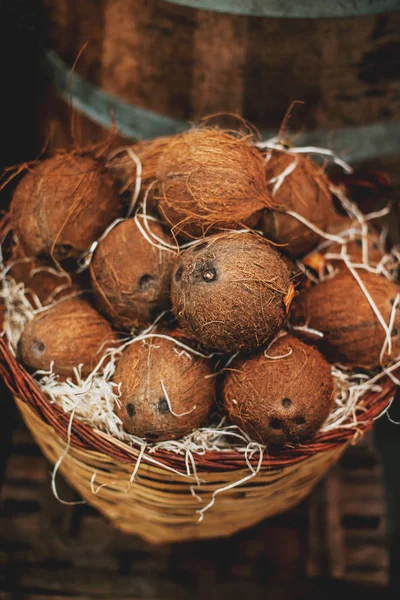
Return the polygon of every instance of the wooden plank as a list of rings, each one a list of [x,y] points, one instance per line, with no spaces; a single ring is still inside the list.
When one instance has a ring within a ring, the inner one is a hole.
[[[355,583],[373,585],[383,587],[387,586],[389,574],[389,551],[387,533],[387,510],[380,458],[373,444],[373,436],[367,435],[357,446],[349,448],[338,465],[333,468],[328,475],[314,491],[310,500],[309,539],[309,554],[306,572],[312,577],[329,576]]]
[[[194,60],[191,85],[192,117],[196,120],[201,117],[223,111],[227,113],[242,114],[244,93],[244,74],[246,66],[247,48],[247,19],[243,17],[219,14],[211,12],[197,11],[197,25],[194,35],[194,46],[193,50]]]
[[[7,467],[6,477],[9,477],[13,482],[18,481],[31,481],[37,483],[41,483],[45,481],[48,475],[48,466],[44,461],[42,456],[20,456],[13,454],[9,459]]]
[[[299,100],[306,104],[293,110],[292,130],[331,128],[388,121],[396,117],[400,85],[396,61],[400,13],[355,17],[351,19],[273,19],[224,14],[192,9],[159,0],[108,0],[81,2],[74,0],[45,0],[49,29],[50,46],[71,66],[84,42],[89,42],[76,67],[78,72],[105,91],[127,102],[163,115],[192,120],[207,112],[239,111],[247,119],[258,127],[276,131],[292,101]],[[54,119],[50,105],[49,119]],[[69,128],[69,121],[60,125]]]

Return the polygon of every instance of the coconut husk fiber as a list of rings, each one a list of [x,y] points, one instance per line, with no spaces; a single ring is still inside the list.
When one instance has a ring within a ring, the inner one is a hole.
[[[34,295],[39,299],[42,305],[49,303],[62,297],[76,293],[81,287],[85,285],[85,273],[79,274],[74,273],[70,274],[63,271],[59,271],[55,265],[50,261],[41,261],[36,258],[30,258],[25,255],[20,245],[15,244],[12,249],[10,257],[6,264],[10,265],[9,274],[19,283],[23,283],[25,287],[25,292],[31,304],[35,305]]]
[[[274,248],[259,235],[251,233],[223,233],[210,236],[182,252],[175,264],[172,280],[171,291],[173,310],[182,328],[206,346],[228,352],[241,350],[250,351],[265,343],[274,336],[284,323],[286,311],[285,299],[290,289],[290,280],[288,268]]]
[[[150,185],[156,178],[159,160],[162,153],[173,138],[169,136],[159,137],[150,140],[143,140],[125,148],[120,148],[113,152],[106,165],[108,170],[117,184],[121,193],[127,190],[134,193],[136,182],[137,174],[137,167],[128,150],[131,150],[141,162],[141,192],[146,191]]]
[[[58,260],[75,257],[87,250],[106,228],[121,212],[122,206],[110,175],[106,173],[97,160],[91,157],[59,152],[53,156],[40,161],[26,173],[15,189],[10,208],[10,213],[12,228],[25,254],[29,256],[50,256]]]
[[[140,325],[152,322],[159,312],[170,308],[170,281],[175,253],[162,248],[160,244],[153,245],[143,235],[134,219],[127,219],[114,227],[99,243],[90,265],[91,280],[98,307],[112,322],[115,327],[129,330]],[[163,241],[171,244],[172,240],[157,222],[150,221],[150,228],[154,235]]]
[[[222,390],[223,402],[230,421],[242,428],[253,438],[265,444],[284,445],[301,443],[316,433],[329,415],[334,402],[334,386],[330,365],[317,350],[291,335],[283,335],[275,340],[265,352],[260,352],[247,358],[234,361],[227,370]]]
[[[375,265],[382,259],[383,255],[378,231],[370,229],[366,238],[368,254],[367,254],[368,264]],[[352,262],[359,263],[363,262],[363,246],[361,233],[354,232],[343,238],[347,241],[346,252]],[[360,230],[360,225],[357,220],[337,215],[328,225],[326,232],[333,234],[339,234],[344,231],[352,228]],[[328,246],[324,252],[331,254],[340,254],[342,248],[339,243],[334,242]],[[328,260],[340,268],[346,268],[342,260],[330,259]]]
[[[171,226],[175,234],[183,235],[189,238],[197,238],[212,230],[225,229],[235,229],[246,225],[252,227],[258,222],[261,210],[271,205],[264,172],[264,159],[260,152],[252,146],[248,138],[235,136],[217,129],[204,128],[192,130],[176,136],[165,149],[160,158],[157,174],[159,183],[157,191],[159,212]]]
[[[328,187],[328,180],[324,173],[322,168],[304,155],[273,151],[266,163],[265,174],[272,199],[274,210],[267,210],[263,212],[262,228],[266,236],[277,243],[282,244],[282,251],[293,257],[300,257],[317,245],[321,238],[317,232],[284,211],[289,210],[297,213],[322,230],[325,230],[333,214],[333,206],[331,194]],[[280,184],[279,177],[294,163],[294,169],[286,175]]]
[[[368,369],[378,367],[380,363],[380,353],[385,340],[385,331],[359,284],[349,270],[341,270],[337,275],[305,290],[293,301],[290,314],[291,322],[296,325],[305,325],[324,334],[321,344],[321,348],[331,361]],[[356,272],[367,289],[386,324],[388,324],[395,299],[400,292],[400,287],[384,277],[361,269]],[[387,363],[400,354],[400,314],[397,310],[391,337],[393,347],[391,355],[384,353],[383,364]]]
[[[31,370],[50,370],[50,364],[54,362],[53,371],[62,378],[72,376],[74,367],[82,366],[81,373],[85,376],[90,374],[101,358],[106,349],[111,346],[115,346],[117,337],[110,325],[88,302],[80,298],[62,300],[45,310],[36,314],[32,320],[28,322],[23,331],[18,346],[18,352],[21,362]]]
[[[176,439],[201,426],[205,420],[215,400],[214,396],[215,378],[211,376],[211,368],[207,360],[181,350],[172,339],[154,337],[128,346],[123,352],[116,369],[113,381],[120,386],[121,393],[116,411],[122,421],[126,431],[148,441],[156,441]]]

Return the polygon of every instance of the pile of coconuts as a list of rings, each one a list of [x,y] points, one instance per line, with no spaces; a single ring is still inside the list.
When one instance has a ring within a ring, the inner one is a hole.
[[[91,376],[94,370],[109,367],[110,378],[119,395],[114,407],[124,431],[151,443],[179,439],[208,423],[216,412],[262,445],[280,447],[306,443],[321,429],[335,407],[335,384],[332,365],[369,374],[388,367],[400,353],[399,285],[392,271],[376,268],[385,261],[387,249],[382,246],[378,229],[373,231],[357,207],[353,213],[341,205],[322,164],[288,146],[259,147],[251,136],[207,127],[193,128],[187,132],[122,148],[102,158],[84,150],[60,151],[31,164],[15,186],[10,209],[12,240],[8,253],[7,276],[22,285],[33,308],[32,317],[26,322],[15,349],[20,363],[32,373],[52,372],[62,382]]]

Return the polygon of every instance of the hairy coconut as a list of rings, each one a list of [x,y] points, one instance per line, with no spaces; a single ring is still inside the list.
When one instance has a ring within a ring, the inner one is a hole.
[[[82,364],[82,375],[87,376],[97,364],[105,350],[116,343],[116,335],[107,321],[85,300],[78,298],[64,300],[37,314],[25,327],[19,342],[18,351],[21,362],[32,370],[44,369],[49,370],[51,361],[55,361],[53,371],[63,378],[73,375],[73,368]]]
[[[271,205],[265,177],[263,156],[249,143],[248,139],[236,137],[220,130],[203,128],[192,130],[176,136],[165,149],[160,158],[157,172],[159,183],[158,192],[159,196],[158,205],[160,213],[172,227],[174,232],[192,238],[201,237],[210,230],[231,228],[237,228],[244,225],[253,226],[259,221],[260,211]]]
[[[9,274],[19,283],[23,283],[25,288],[25,293],[30,301],[34,304],[34,295],[38,298],[43,305],[67,295],[71,295],[79,290],[84,283],[84,275],[71,274],[58,270],[56,266],[49,261],[41,261],[36,258],[27,257],[20,246],[21,245],[15,244],[12,249],[10,258],[7,263],[9,267]]]
[[[161,248],[160,243],[155,241],[160,247],[153,246],[143,235],[134,219],[128,219],[115,226],[99,244],[93,257],[90,267],[92,285],[99,308],[111,320],[115,326],[124,329],[129,329],[152,321],[161,310],[168,309],[170,305],[170,287],[171,275],[175,253]],[[160,239],[171,244],[172,240],[164,232],[158,223],[150,221],[150,230]]]
[[[171,291],[173,310],[183,330],[187,331],[206,346],[228,352],[241,350],[249,351],[265,343],[274,336],[284,323],[285,315],[285,301],[291,289],[288,268],[277,252],[260,236],[250,233],[225,233],[208,237],[184,251],[177,259],[173,272]]]
[[[151,183],[156,180],[158,165],[160,157],[162,153],[173,138],[169,136],[159,137],[150,140],[146,140],[140,141],[128,147],[119,149],[113,153],[106,166],[113,178],[117,183],[121,192],[128,190],[133,193],[136,185],[137,171],[137,165],[132,155],[138,158],[141,164],[141,192],[146,191]]]
[[[326,280],[302,292],[293,302],[291,312],[291,322],[297,325],[305,325],[324,334],[320,348],[329,356],[331,361],[346,363],[355,367],[370,368],[378,367],[380,363],[380,355],[386,336],[384,329],[358,282],[349,271],[342,269],[335,277]],[[400,292],[400,287],[382,276],[359,269],[358,274],[369,293],[386,324],[388,324],[396,297]],[[392,353],[383,355],[383,363],[387,363],[400,354],[400,311],[397,310],[391,335]]]
[[[289,210],[295,212],[320,229],[325,230],[329,221],[332,217],[333,209],[332,197],[328,187],[328,181],[321,167],[304,155],[273,151],[266,165],[266,177],[272,199],[274,210],[267,210],[263,212],[262,228],[266,236],[277,243],[282,244],[282,251],[293,257],[301,256],[312,249],[321,239],[318,233],[294,217],[284,212]]]
[[[184,352],[170,339],[157,337],[131,344],[123,351],[114,375],[114,382],[121,386],[120,406],[116,407],[116,411],[123,423],[125,430],[132,434],[150,441],[158,441],[170,439],[176,439],[197,428],[205,421],[214,401],[214,377],[208,377],[212,371],[206,359]]]
[[[334,385],[330,366],[318,351],[291,335],[285,335],[275,340],[265,353],[259,353],[248,358],[233,362],[223,383],[223,401],[230,420],[239,426],[253,438],[263,443],[280,445],[301,443],[312,436],[319,430],[329,414],[334,400]]]
[[[15,189],[11,203],[10,212],[12,227],[24,251],[28,256],[49,255],[59,260],[77,256],[89,248],[111,222],[120,214],[122,207],[111,177],[94,158],[61,152],[43,160],[27,172]]]

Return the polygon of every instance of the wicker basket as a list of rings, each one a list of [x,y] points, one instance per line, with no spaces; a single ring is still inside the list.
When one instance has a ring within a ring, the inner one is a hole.
[[[70,429],[70,416],[49,402],[36,383],[13,356],[4,338],[0,338],[0,373],[13,394],[17,405],[26,423],[46,457],[55,465],[58,461],[60,471],[81,496],[107,517],[114,526],[128,534],[137,534],[149,542],[160,543],[227,536],[296,505],[309,493],[317,482],[339,458],[348,444],[355,443],[360,435],[372,427],[375,418],[383,411],[394,394],[392,381],[386,379],[380,391],[364,396],[362,421],[357,428],[342,428],[318,434],[305,445],[265,454],[258,474],[253,476],[242,454],[235,452],[208,452],[195,460],[201,485],[193,494],[194,480],[187,477],[184,457],[164,450],[153,454],[140,456],[140,448],[131,447],[104,433],[96,431],[75,419]],[[200,523],[197,511],[211,502],[214,497],[215,502],[204,515]],[[251,462],[255,469],[260,459],[256,455]],[[246,481],[235,488],[236,481],[247,477]],[[215,491],[231,486],[220,493]]]

